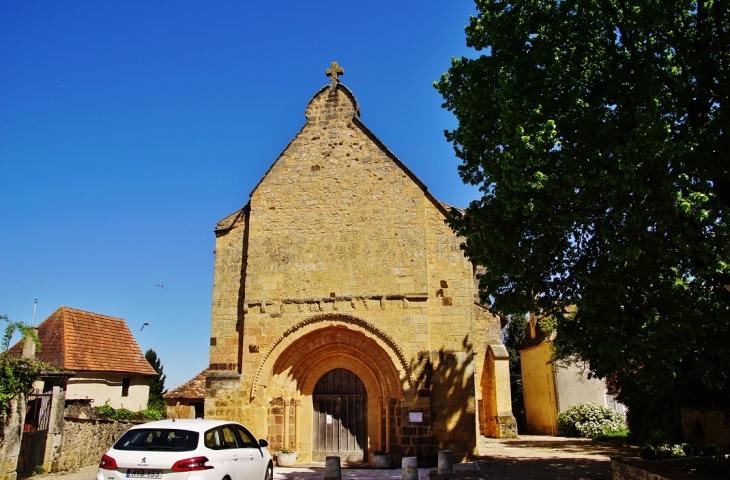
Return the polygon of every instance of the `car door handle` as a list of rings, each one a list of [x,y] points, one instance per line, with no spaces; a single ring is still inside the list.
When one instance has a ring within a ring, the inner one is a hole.
[[[232,457],[231,457],[233,461],[237,461],[238,459],[237,455],[233,454]]]

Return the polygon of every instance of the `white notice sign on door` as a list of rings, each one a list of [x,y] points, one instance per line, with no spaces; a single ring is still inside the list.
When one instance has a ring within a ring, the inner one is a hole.
[[[326,417],[326,424],[332,424],[333,422],[333,416],[331,414],[327,414]]]

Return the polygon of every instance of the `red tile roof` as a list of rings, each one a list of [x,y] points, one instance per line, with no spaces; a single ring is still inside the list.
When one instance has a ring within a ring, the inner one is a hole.
[[[36,357],[60,369],[78,371],[130,373],[148,375],[158,374],[147,361],[127,325],[123,319],[70,308],[62,306],[38,326],[38,334],[42,348],[36,353]],[[19,355],[23,350],[20,342],[10,349],[10,355]]]
[[[206,377],[209,369],[206,368],[192,379],[163,395],[164,398],[171,399],[204,399],[205,395]]]

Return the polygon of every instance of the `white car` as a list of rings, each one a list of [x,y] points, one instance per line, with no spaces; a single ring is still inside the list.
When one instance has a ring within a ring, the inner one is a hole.
[[[198,419],[194,420],[164,420],[137,425],[129,429],[101,459],[95,480],[123,480],[136,479],[171,480],[273,480],[273,464],[266,440],[258,440],[242,425],[234,422]]]

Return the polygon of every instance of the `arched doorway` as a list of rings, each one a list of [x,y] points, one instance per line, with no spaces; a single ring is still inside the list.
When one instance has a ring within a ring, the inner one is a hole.
[[[388,451],[400,441],[400,425],[396,417],[400,414],[400,403],[403,398],[410,398],[410,369],[403,353],[388,335],[364,321],[346,314],[327,314],[305,320],[291,327],[267,353],[259,366],[251,392],[251,398],[266,402],[268,411],[267,429],[271,449],[287,448],[299,451],[298,461],[305,462],[315,461],[314,395],[318,382],[332,370],[343,369],[353,373],[364,386],[362,391],[367,393],[361,415],[366,419],[362,455],[355,454],[350,461],[362,461],[378,450]],[[324,461],[326,455],[318,454],[319,461]],[[343,457],[338,450],[334,455]]]
[[[344,368],[336,368],[324,374],[318,381],[313,392],[313,461],[325,461],[327,456],[336,455],[346,462],[359,462],[366,461],[368,411],[367,392],[361,379],[354,373]]]

